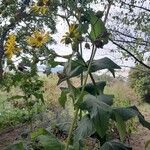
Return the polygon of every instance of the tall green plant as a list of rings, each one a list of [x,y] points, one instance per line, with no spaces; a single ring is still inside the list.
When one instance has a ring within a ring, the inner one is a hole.
[[[60,64],[64,66],[63,72],[58,74],[59,79],[58,84],[67,81],[67,87],[62,89],[61,97],[59,99],[60,104],[65,107],[67,99],[67,94],[70,94],[74,109],[74,115],[68,134],[67,140],[63,143],[59,141],[56,137],[46,130],[42,129],[38,130],[37,132],[31,133],[31,138],[32,142],[30,146],[34,149],[52,149],[54,150],[85,149],[84,139],[90,136],[94,135],[99,142],[100,148],[102,150],[117,149],[131,149],[131,147],[124,145],[124,139],[126,131],[126,121],[133,117],[137,116],[141,124],[149,129],[150,129],[150,123],[146,121],[142,115],[135,106],[127,107],[112,107],[113,101],[113,95],[108,95],[104,93],[105,82],[96,82],[93,77],[92,73],[100,70],[107,69],[109,70],[115,78],[115,69],[121,69],[121,67],[119,66],[110,59],[106,57],[96,60],[93,59],[97,51],[101,50],[111,40],[110,35],[105,25],[108,17],[112,1],[108,1],[108,6],[104,20],[102,19],[103,13],[96,12],[89,6],[91,1],[85,0],[81,1],[67,0],[55,1],[41,0],[30,5],[30,0],[26,0],[21,3],[19,1],[9,4],[3,1],[3,5],[11,5],[13,9],[20,8],[10,20],[10,25],[6,25],[2,32],[2,36],[5,40],[5,46],[0,48],[6,50],[5,55],[8,59],[6,60],[10,70],[12,67],[16,74],[18,71],[15,66],[13,61],[9,61],[15,53],[20,56],[22,63],[31,68],[28,72],[24,71],[24,67],[22,66],[18,68],[25,75],[29,74],[29,78],[27,77],[24,82],[20,82],[22,88],[27,98],[32,94],[35,95],[36,89],[30,87],[35,84],[30,84],[26,81],[30,81],[33,77],[37,77],[37,63],[43,63],[52,67]],[[72,53],[68,56],[61,56],[55,53],[53,50],[49,49],[47,43],[52,44],[53,40],[52,35],[55,31],[55,23],[56,16],[66,21],[68,28],[61,41],[63,43],[71,47]],[[120,142],[108,141],[107,134],[109,122],[111,120],[116,122],[120,137]],[[7,32],[14,28],[23,20],[26,26],[21,26],[26,33],[17,31],[17,36],[12,33]],[[84,45],[91,50],[90,60],[85,61],[83,57],[83,49]],[[71,79],[80,75],[81,85],[77,88],[71,81]],[[62,57],[68,60],[66,63],[55,63],[55,57]],[[14,146],[16,150],[19,149],[24,149],[23,144],[19,143]],[[48,32],[42,31],[45,25],[50,29],[51,34]],[[18,48],[17,39],[20,44],[21,52]],[[58,10],[62,9],[65,13],[61,14]],[[91,78],[92,83],[88,83],[88,77]],[[8,14],[6,14],[6,18],[9,19]],[[2,76],[2,65],[1,68],[1,78]],[[35,83],[38,79],[34,78]],[[2,44],[4,44],[4,40],[2,40]],[[3,59],[4,55],[0,55]],[[11,9],[7,8],[10,12]]]

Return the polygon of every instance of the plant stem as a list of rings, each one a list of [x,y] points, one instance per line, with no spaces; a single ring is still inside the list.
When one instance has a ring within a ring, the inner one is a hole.
[[[80,52],[82,59],[83,57],[82,44],[82,43],[79,44],[80,48]],[[81,78],[81,88],[83,85],[83,71],[81,74],[80,80]],[[80,110],[80,114],[79,115],[81,121],[82,115],[82,110]]]
[[[96,49],[93,45],[92,52],[88,65],[88,67],[86,75],[82,88],[80,95],[77,100],[77,102],[82,98],[83,94],[87,81],[89,72],[90,72],[90,70],[94,56],[96,52]],[[70,128],[69,131],[69,132],[66,145],[65,148],[65,150],[68,150],[70,141],[73,131],[74,125],[76,124],[78,116],[79,109],[78,107],[75,111],[74,117]]]
[[[65,148],[65,150],[68,150],[69,146],[69,144],[72,134],[74,126],[76,123],[78,116],[78,114],[79,108],[77,108],[74,114],[74,116],[71,126],[69,130],[69,132],[66,145]]]

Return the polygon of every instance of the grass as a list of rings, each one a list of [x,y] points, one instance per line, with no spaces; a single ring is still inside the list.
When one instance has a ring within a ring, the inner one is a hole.
[[[41,111],[47,111],[47,113],[55,115],[56,122],[59,123],[59,120],[63,120],[65,122],[66,119],[68,115],[69,115],[71,119],[74,111],[72,105],[72,101],[70,100],[66,103],[66,107],[65,111],[60,105],[59,106],[58,99],[61,93],[60,86],[66,86],[65,82],[59,86],[57,86],[58,77],[57,76],[52,74],[53,75],[48,76],[44,75],[40,76],[40,79],[44,81],[44,87],[43,87],[45,103],[45,107],[42,108]],[[4,92],[0,92],[0,116],[1,114],[0,121],[0,129],[2,129],[8,126],[13,125],[24,122],[28,119],[28,112],[24,109],[14,108],[13,106],[13,102],[8,102],[7,99],[8,97],[12,96],[21,92],[19,88],[14,88],[8,93]],[[111,83],[109,80],[109,84],[106,87],[104,93],[109,94],[114,94],[115,96],[114,103],[115,101],[115,106],[123,106],[123,107],[131,105],[129,104],[134,104],[138,102],[139,100],[134,91],[124,82],[116,80],[112,81],[111,79]],[[80,82],[78,77],[71,81],[77,86],[79,86]],[[42,106],[35,106],[32,111],[34,113],[38,112],[37,109]]]

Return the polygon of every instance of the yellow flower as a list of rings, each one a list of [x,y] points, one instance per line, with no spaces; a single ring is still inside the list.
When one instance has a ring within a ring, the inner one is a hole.
[[[32,35],[31,36],[27,36],[27,43],[33,47],[40,47],[44,45],[44,44],[48,42],[49,36],[48,37],[49,32],[39,31],[34,31]]]
[[[43,0],[38,3],[36,3],[31,7],[31,11],[32,10],[36,13],[43,14],[43,15],[47,13],[48,12],[48,8],[47,3],[48,5],[49,0]]]
[[[80,37],[80,33],[79,33],[77,24],[71,24],[69,27],[69,32],[66,32],[61,41],[62,43],[69,44],[69,43],[77,41]]]
[[[16,38],[17,37],[13,34],[10,34],[7,39],[4,47],[6,56],[10,59],[11,59],[13,55],[17,53],[19,50],[20,52],[20,48],[17,47]]]

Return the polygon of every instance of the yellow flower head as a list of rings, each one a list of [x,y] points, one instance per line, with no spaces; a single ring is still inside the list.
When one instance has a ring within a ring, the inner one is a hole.
[[[17,37],[13,34],[10,34],[7,39],[4,47],[6,56],[10,59],[11,59],[13,55],[17,53],[19,50],[20,52],[20,48],[17,47],[16,38]]]
[[[31,36],[27,36],[27,42],[30,46],[35,47],[40,47],[44,45],[44,44],[48,42],[49,37],[48,33],[49,35],[49,32],[41,31],[34,31],[32,35]]]
[[[35,12],[36,13],[43,14],[43,15],[47,13],[48,12],[48,8],[47,3],[48,5],[49,0],[42,0],[39,2],[34,4],[31,8],[31,10]]]
[[[78,25],[76,24],[71,24],[69,27],[69,32],[66,32],[61,41],[62,43],[69,44],[69,43],[77,41],[80,37],[80,34],[78,30]]]

